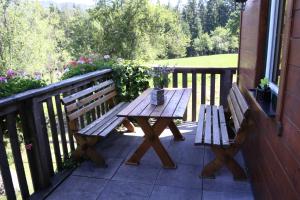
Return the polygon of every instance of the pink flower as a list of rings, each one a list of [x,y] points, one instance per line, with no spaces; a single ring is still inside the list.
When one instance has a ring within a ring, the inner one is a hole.
[[[11,78],[15,76],[17,74],[11,69],[9,69],[6,74],[7,74],[7,78]]]
[[[25,147],[27,150],[32,150],[32,146],[33,146],[31,142],[30,144],[26,144]]]
[[[70,65],[73,67],[76,67],[78,63],[76,62],[78,61],[71,61],[67,64]]]
[[[43,79],[42,78],[42,73],[38,72],[35,72],[34,75],[34,79],[39,80]]]
[[[3,76],[0,76],[0,83],[6,83],[7,82],[7,78]]]

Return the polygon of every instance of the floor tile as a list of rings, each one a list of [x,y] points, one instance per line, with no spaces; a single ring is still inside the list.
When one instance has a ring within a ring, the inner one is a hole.
[[[96,164],[91,161],[87,161],[81,164],[73,173],[73,175],[80,176],[91,177],[98,178],[102,178],[109,179],[113,177],[119,167],[120,167],[124,160],[122,159],[116,159],[112,158],[106,160],[108,167],[106,168],[100,168],[95,165]]]
[[[231,192],[227,192],[203,191],[203,200],[252,200],[254,199],[251,193],[237,192],[233,193]]]
[[[137,183],[132,182],[116,181],[110,181],[105,187],[103,191],[97,200],[144,200],[149,199],[149,197],[153,189],[153,185]]]
[[[150,200],[164,200],[168,199],[175,200],[200,200],[201,198],[202,193],[201,189],[189,189],[176,187],[164,186],[157,186],[157,184],[154,188],[154,189],[150,198]]]
[[[120,180],[134,182],[150,184],[154,184],[155,181],[159,173],[160,169],[160,167],[156,167],[152,165],[149,165],[141,163],[140,165],[136,166],[134,166],[123,164],[119,169],[112,179],[113,180]]]
[[[61,184],[47,199],[48,200],[74,200],[83,199],[96,200],[99,195],[104,188],[105,185],[107,181],[103,179],[98,179],[85,177],[71,176]]]
[[[156,184],[162,186],[174,186],[186,188],[202,188],[202,179],[198,177],[198,175],[201,169],[201,166],[178,164],[176,169],[163,169],[161,170],[157,180]]]

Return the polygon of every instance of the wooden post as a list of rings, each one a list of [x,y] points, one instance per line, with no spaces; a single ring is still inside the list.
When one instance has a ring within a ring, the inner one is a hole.
[[[227,97],[229,93],[230,89],[232,86],[232,77],[233,75],[231,70],[224,69],[224,73],[221,74],[220,87],[220,105],[223,105],[224,109],[227,109],[228,106],[227,101]]]

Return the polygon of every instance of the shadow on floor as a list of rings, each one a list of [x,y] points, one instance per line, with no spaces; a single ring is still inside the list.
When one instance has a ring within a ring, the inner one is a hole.
[[[213,159],[213,155],[209,148],[193,145],[194,141],[196,127],[196,123],[185,123],[178,126],[186,141],[174,142],[170,130],[165,130],[161,136],[161,141],[174,161],[177,165],[177,169],[163,169],[160,160],[151,148],[143,158],[139,166],[130,166],[123,164],[141,143],[143,134],[140,129],[135,133],[112,134],[106,139],[98,145],[98,149],[106,158],[109,167],[105,169],[98,168],[91,162],[87,161],[81,164],[47,199],[50,200],[56,200],[60,199],[67,200],[75,199],[108,200],[141,200],[145,199],[158,200],[166,200],[170,199],[174,200],[225,199],[253,199],[250,183],[246,182],[234,181],[229,171],[224,168],[216,174],[216,179],[202,179],[198,176],[204,165],[209,161]],[[241,165],[244,166],[242,155],[238,154],[236,158]]]

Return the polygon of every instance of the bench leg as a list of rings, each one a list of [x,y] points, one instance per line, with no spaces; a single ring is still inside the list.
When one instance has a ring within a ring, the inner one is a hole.
[[[99,167],[107,167],[107,166],[104,159],[101,154],[96,151],[95,145],[98,141],[98,138],[94,137],[88,137],[77,134],[74,134],[76,140],[78,145],[76,150],[73,152],[72,157],[76,160],[81,160],[84,158],[90,159],[91,160]]]
[[[246,173],[245,172],[241,166],[234,160],[234,157],[238,151],[238,148],[234,147],[229,147],[231,148],[225,149],[220,147],[212,146],[211,148],[214,153],[216,157],[215,159],[206,165],[202,171],[201,176],[201,177],[206,178],[212,178],[216,177],[214,175],[221,167],[225,165],[231,172],[232,173],[235,180],[243,180],[247,179]]]
[[[135,132],[135,127],[127,118],[123,121],[123,125],[127,128],[128,132]]]

